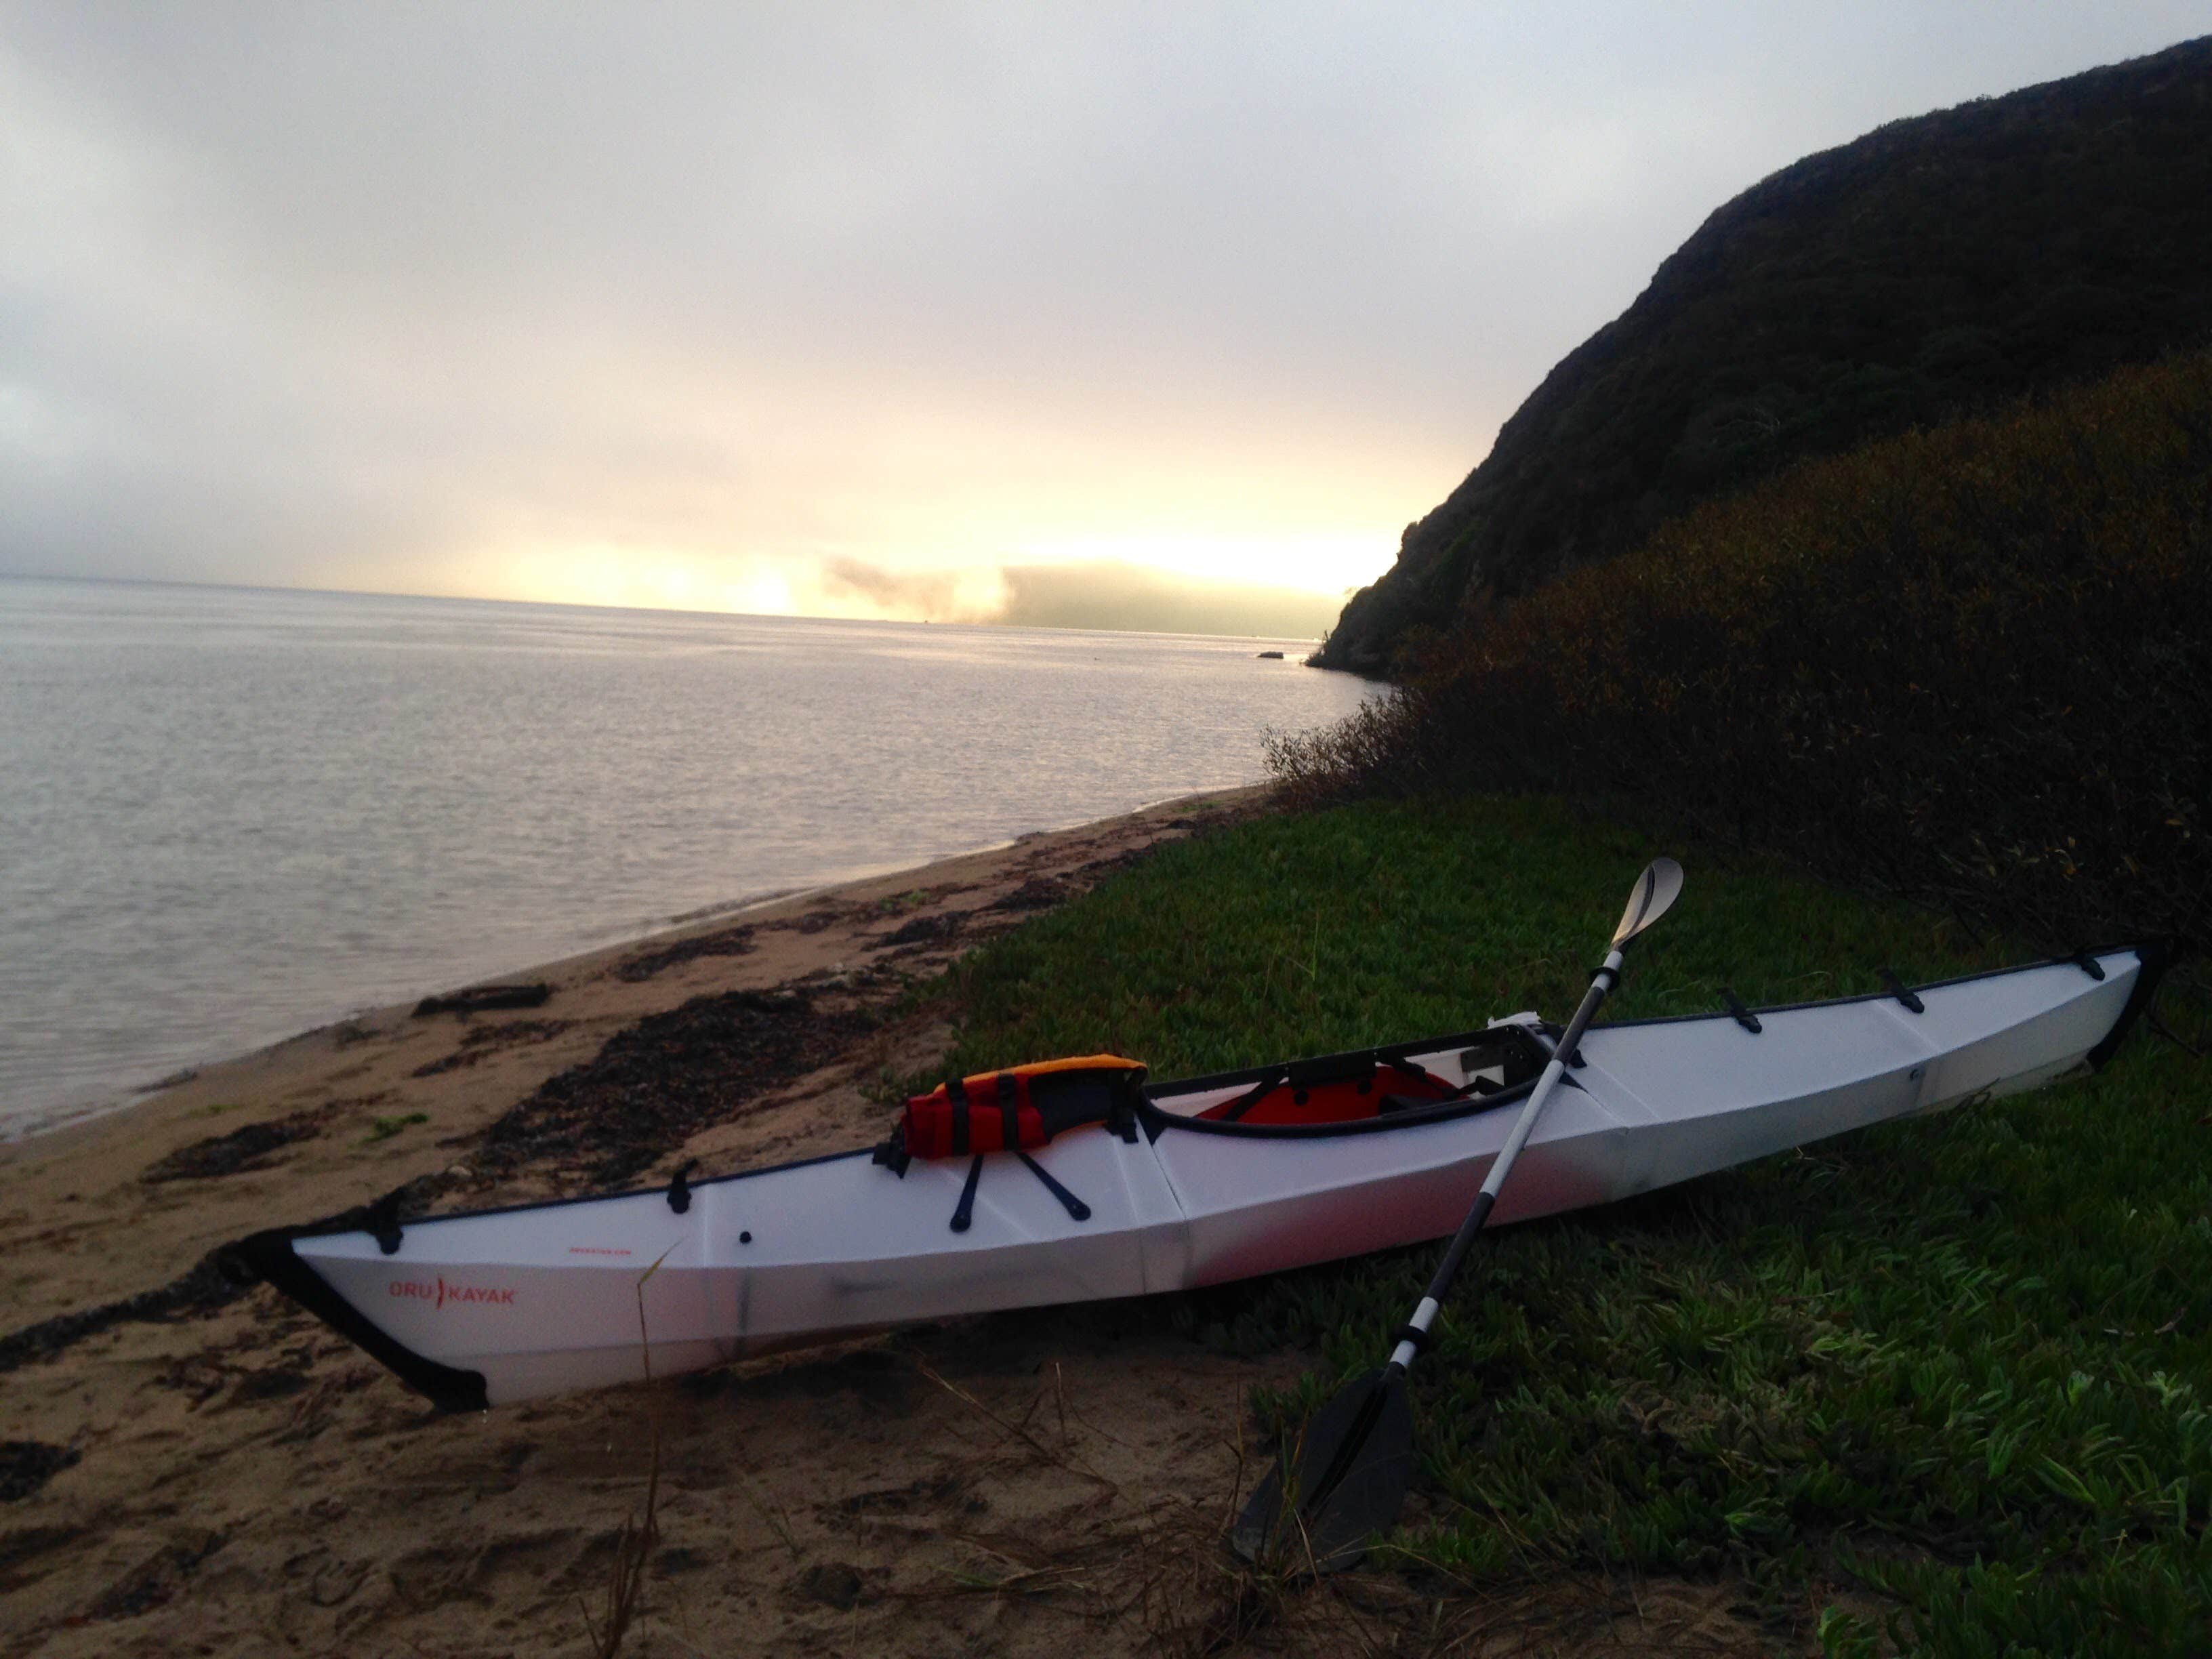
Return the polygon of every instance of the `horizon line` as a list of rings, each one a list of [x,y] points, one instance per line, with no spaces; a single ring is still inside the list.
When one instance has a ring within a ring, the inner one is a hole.
[[[82,573],[0,569],[0,580],[202,589],[249,593],[300,594],[319,597],[375,599],[549,608],[678,617],[713,617],[758,622],[811,621],[855,626],[931,627],[1081,634],[1106,634],[1177,638],[1241,640],[1317,644],[1324,635],[1226,633],[1172,629],[1074,626],[992,621],[937,621],[932,618],[854,617],[797,612],[751,612],[499,597],[476,594],[419,593],[385,590],[195,580],[173,577],[132,577]]]

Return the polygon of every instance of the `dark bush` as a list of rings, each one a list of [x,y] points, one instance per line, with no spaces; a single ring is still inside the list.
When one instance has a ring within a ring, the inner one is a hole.
[[[1969,920],[2057,945],[2160,931],[2203,934],[2212,896],[2205,811],[2212,732],[2212,352],[2127,371],[1995,416],[1893,439],[1802,468],[1673,524],[1627,559],[1571,573],[1507,610],[1478,634],[1433,647],[1405,686],[1342,726],[1274,744],[1272,765],[1296,795],[1523,787],[1643,801],[1710,833],[1799,857],[1838,877],[1942,903]]]

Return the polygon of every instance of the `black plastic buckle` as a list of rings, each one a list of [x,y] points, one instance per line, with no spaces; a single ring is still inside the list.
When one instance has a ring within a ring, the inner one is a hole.
[[[1123,1097],[1117,1089],[1105,1123],[1108,1131],[1116,1135],[1127,1144],[1134,1145],[1139,1137],[1139,1115],[1133,1104]]]
[[[666,1194],[667,1201],[672,1211],[678,1215],[687,1212],[691,1205],[691,1192],[688,1178],[690,1171],[698,1167],[699,1159],[688,1159],[673,1172]]]
[[[1553,1055],[1563,1059],[1567,1066],[1579,1070],[1588,1064],[1581,1054],[1579,1044],[1571,1054],[1559,1055],[1557,1046],[1565,1035],[1565,1028],[1546,1022],[1539,1027],[1552,1045]]]
[[[895,1127],[889,1138],[872,1148],[871,1158],[874,1165],[890,1168],[894,1174],[902,1179],[913,1158],[905,1146],[902,1123]]]
[[[395,1188],[373,1202],[368,1208],[364,1218],[366,1230],[374,1237],[382,1254],[388,1256],[396,1254],[403,1243],[404,1231],[399,1224],[398,1212],[401,1189]]]
[[[1905,986],[1899,975],[1892,969],[1886,967],[1877,969],[1877,974],[1885,988],[1898,1002],[1916,1015],[1924,1013],[1924,1003],[1916,994]]]

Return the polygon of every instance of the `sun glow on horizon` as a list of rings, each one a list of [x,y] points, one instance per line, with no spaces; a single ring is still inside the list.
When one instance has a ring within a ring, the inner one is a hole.
[[[586,606],[854,620],[988,621],[1002,609],[1007,594],[1004,577],[997,568],[890,572],[858,560],[786,558],[597,542],[568,546],[534,546],[458,561],[457,579],[439,584],[444,590],[478,597]]]
[[[1301,591],[1335,598],[1375,580],[1395,556],[1395,537],[1370,531],[1262,532],[1157,531],[1050,536],[1024,543],[1011,563],[1043,565],[1115,564],[1206,581],[1244,583]]]
[[[896,562],[815,552],[783,556],[614,541],[516,542],[422,566],[414,592],[587,606],[841,619],[988,623],[1005,618],[1014,590],[1012,579],[1023,571],[1114,572],[1164,591],[1243,588],[1278,596],[1304,593],[1335,602],[1389,562],[1373,535],[1112,532],[1043,536],[1012,544],[999,562],[922,557]]]
[[[672,549],[599,543],[510,551],[462,561],[468,586],[483,597],[592,606],[764,615],[798,614],[792,584],[775,566],[755,561],[734,562]]]

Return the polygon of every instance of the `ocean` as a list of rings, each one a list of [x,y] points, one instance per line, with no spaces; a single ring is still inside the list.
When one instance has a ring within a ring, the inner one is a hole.
[[[1373,692],[1364,682],[1300,665],[1310,642],[636,611],[529,604],[0,577],[0,1139],[112,1106],[174,1070],[241,1052],[355,1012],[618,941],[720,906],[853,878],[1262,777],[1262,731],[1304,729],[1342,717]]]

